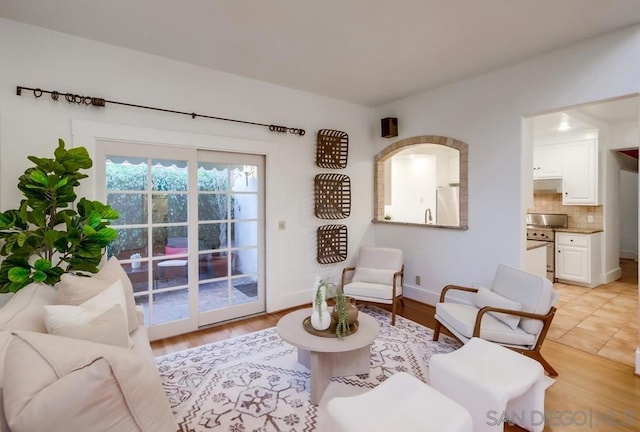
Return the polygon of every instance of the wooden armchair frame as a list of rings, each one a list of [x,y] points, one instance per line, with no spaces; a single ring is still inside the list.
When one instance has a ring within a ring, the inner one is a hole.
[[[557,308],[552,306],[546,315],[536,314],[508,309],[487,306],[480,309],[476,317],[473,334],[472,337],[480,337],[481,325],[482,319],[487,312],[497,312],[528,318],[539,320],[543,322],[543,327],[540,332],[533,348],[529,349],[505,345],[504,346],[529,357],[539,362],[550,376],[554,377],[558,375],[557,371],[548,363],[541,354],[540,350],[551,324]],[[454,285],[446,285],[441,293],[439,302],[444,303],[445,297],[448,290],[455,290],[476,293],[479,289]],[[438,340],[442,325],[437,319],[436,321],[433,338],[434,342]]]
[[[404,273],[404,265],[402,265],[401,270],[394,273],[392,280],[392,315],[391,324],[395,327],[396,307],[397,301],[399,301],[403,307],[404,305],[403,294],[396,296],[396,282],[397,278],[400,278],[400,286],[403,287]],[[356,267],[348,267],[343,269],[342,273],[341,282],[341,288],[345,287],[345,283],[346,277],[348,272],[354,272],[356,269]],[[387,303],[369,301],[365,300],[359,300],[368,303],[372,303],[385,304]]]

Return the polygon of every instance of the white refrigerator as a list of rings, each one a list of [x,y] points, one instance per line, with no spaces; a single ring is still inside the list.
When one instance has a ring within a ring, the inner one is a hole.
[[[435,223],[439,225],[454,226],[459,226],[460,222],[459,215],[459,186],[448,186],[446,187],[438,187],[436,193],[436,219]]]

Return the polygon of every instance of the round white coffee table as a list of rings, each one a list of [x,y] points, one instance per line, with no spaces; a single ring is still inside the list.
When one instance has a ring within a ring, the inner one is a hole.
[[[370,345],[379,333],[379,324],[373,317],[361,312],[358,315],[359,326],[356,332],[341,339],[317,336],[309,333],[303,328],[303,320],[311,315],[311,308],[297,310],[286,315],[279,320],[277,326],[277,332],[282,339],[298,348],[298,361],[311,370],[310,400],[312,404],[318,404],[332,377],[369,374],[370,368]]]

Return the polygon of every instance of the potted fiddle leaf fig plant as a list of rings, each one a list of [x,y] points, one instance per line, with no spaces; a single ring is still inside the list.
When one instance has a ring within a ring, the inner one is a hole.
[[[61,138],[52,158],[27,157],[34,164],[19,177],[18,188],[24,196],[18,209],[8,210],[0,214],[0,257],[4,257],[0,265],[0,292],[16,292],[30,283],[37,282],[53,285],[57,283],[64,272],[96,273],[106,248],[117,236],[116,230],[109,227],[110,221],[119,218],[118,212],[102,202],[80,198],[73,209],[77,196],[75,189],[87,175],[80,172],[92,167],[92,162],[85,147],[65,149],[65,143]]]

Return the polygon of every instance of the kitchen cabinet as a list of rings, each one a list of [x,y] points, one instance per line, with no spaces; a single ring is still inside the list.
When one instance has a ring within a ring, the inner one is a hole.
[[[564,172],[564,149],[562,145],[545,145],[534,147],[533,155],[534,164],[533,173],[533,178],[535,179],[558,178],[563,176]]]
[[[547,179],[562,179],[562,199],[563,205],[599,205],[598,180],[598,150],[597,139],[592,138],[559,143],[534,146],[534,163],[533,176],[534,180]]]
[[[600,284],[601,238],[601,233],[587,234],[568,233],[557,232],[555,240],[556,246],[556,278],[561,282],[575,283],[590,287],[594,287]]]
[[[564,145],[564,168],[563,205],[598,205],[598,188],[597,141],[590,139],[568,143]]]

